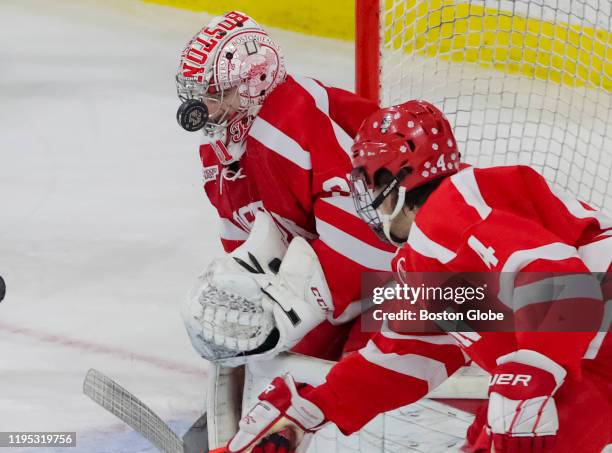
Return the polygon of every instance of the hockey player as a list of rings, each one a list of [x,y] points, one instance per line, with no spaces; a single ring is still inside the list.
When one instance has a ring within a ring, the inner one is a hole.
[[[271,218],[281,232],[285,247],[268,244],[269,249],[278,250],[276,262],[285,257],[286,245],[291,242],[283,270],[293,266],[299,275],[317,274],[318,285],[306,289],[309,293],[302,307],[282,307],[261,300],[261,292],[247,274],[276,272],[263,261],[236,260],[230,255],[215,261],[201,278],[183,311],[186,327],[193,345],[204,358],[226,365],[240,365],[250,356],[269,357],[287,349],[336,360],[345,343],[347,327],[333,327],[359,316],[359,275],[366,270],[390,270],[394,249],[379,240],[359,218],[354,210],[347,177],[351,170],[350,151],[354,136],[363,119],[378,108],[373,104],[341,89],[327,87],[314,79],[287,75],[282,52],[268,34],[248,15],[234,11],[214,19],[189,42],[182,54],[176,79],[178,95],[182,103],[177,113],[177,121],[189,131],[204,130],[199,152],[203,170],[204,190],[219,214],[222,245],[227,253],[232,252],[249,237],[258,213],[265,212],[269,218],[259,230],[271,235],[255,242],[280,241],[268,224]],[[281,301],[289,300],[295,288],[289,289],[285,283],[273,290]],[[300,342],[319,323],[318,329]],[[245,256],[259,258],[249,251]],[[291,241],[298,236],[306,241]],[[276,280],[264,284],[275,286]]]
[[[497,272],[502,300],[501,275],[529,278],[520,289],[537,291],[538,273],[549,278],[551,271],[562,275],[571,290],[554,300],[527,297],[538,292],[523,291],[520,304],[512,307],[517,315],[540,304],[577,304],[595,320],[601,322],[604,300],[610,300],[609,276],[600,283],[589,272],[609,272],[612,258],[612,222],[609,218],[549,186],[539,174],[525,165],[483,169],[459,167],[459,153],[448,121],[436,107],[423,101],[412,101],[376,112],[362,124],[353,149],[352,193],[359,213],[375,232],[400,248],[394,260],[394,269],[401,279],[413,272]],[[240,430],[227,447],[230,452],[247,452],[269,433],[289,429],[296,445],[304,433],[315,431],[331,420],[347,435],[358,430],[377,414],[420,400],[471,358],[491,374],[488,406],[482,419],[477,419],[468,434],[471,451],[522,452],[599,452],[610,441],[611,351],[605,323],[599,332],[561,332],[455,333],[428,335],[381,330],[364,348],[343,358],[330,372],[325,383],[315,388],[296,384],[290,374],[275,379],[260,396],[260,400],[240,423]],[[581,279],[587,284],[575,285],[571,279]]]

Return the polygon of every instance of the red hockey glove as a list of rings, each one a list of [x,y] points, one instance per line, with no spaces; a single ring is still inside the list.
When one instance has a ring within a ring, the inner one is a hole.
[[[290,452],[303,442],[305,434],[312,432],[322,427],[325,422],[324,414],[315,404],[300,396],[296,384],[290,374],[275,378],[272,382],[259,396],[259,400],[242,419],[239,424],[239,432],[229,441],[227,449],[228,453],[267,452],[265,448],[271,434],[282,432],[282,436],[287,440],[286,451]],[[257,450],[260,446],[263,450]]]
[[[497,361],[498,367],[493,371],[489,391],[489,400],[487,420],[496,453],[535,453],[552,451],[559,425],[556,406],[553,396],[562,384],[566,375],[565,369],[542,354],[529,350],[520,350],[501,357]]]

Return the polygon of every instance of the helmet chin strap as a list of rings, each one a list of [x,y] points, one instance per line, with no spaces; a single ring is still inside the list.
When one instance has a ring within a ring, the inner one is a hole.
[[[394,240],[390,231],[392,222],[397,216],[400,213],[405,201],[406,188],[401,186],[398,190],[398,197],[394,208],[391,214],[385,214],[380,212],[380,207],[378,210],[379,215],[381,218],[383,225],[383,229],[384,233],[387,238],[393,245],[400,246],[404,243]]]

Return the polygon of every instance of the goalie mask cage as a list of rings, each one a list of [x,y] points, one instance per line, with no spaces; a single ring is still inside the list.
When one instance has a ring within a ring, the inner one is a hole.
[[[454,129],[459,148],[466,162],[479,166],[527,164],[539,171],[552,183],[596,207],[612,212],[612,114],[612,31],[611,17],[612,1],[603,0],[356,0],[356,89],[359,94],[386,106],[417,98],[432,102],[445,113]]]

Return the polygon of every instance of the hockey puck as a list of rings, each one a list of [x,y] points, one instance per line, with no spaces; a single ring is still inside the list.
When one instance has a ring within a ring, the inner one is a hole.
[[[177,112],[177,121],[182,128],[190,132],[194,132],[203,128],[207,122],[209,117],[208,107],[202,101],[195,99],[190,99],[181,104]]]

